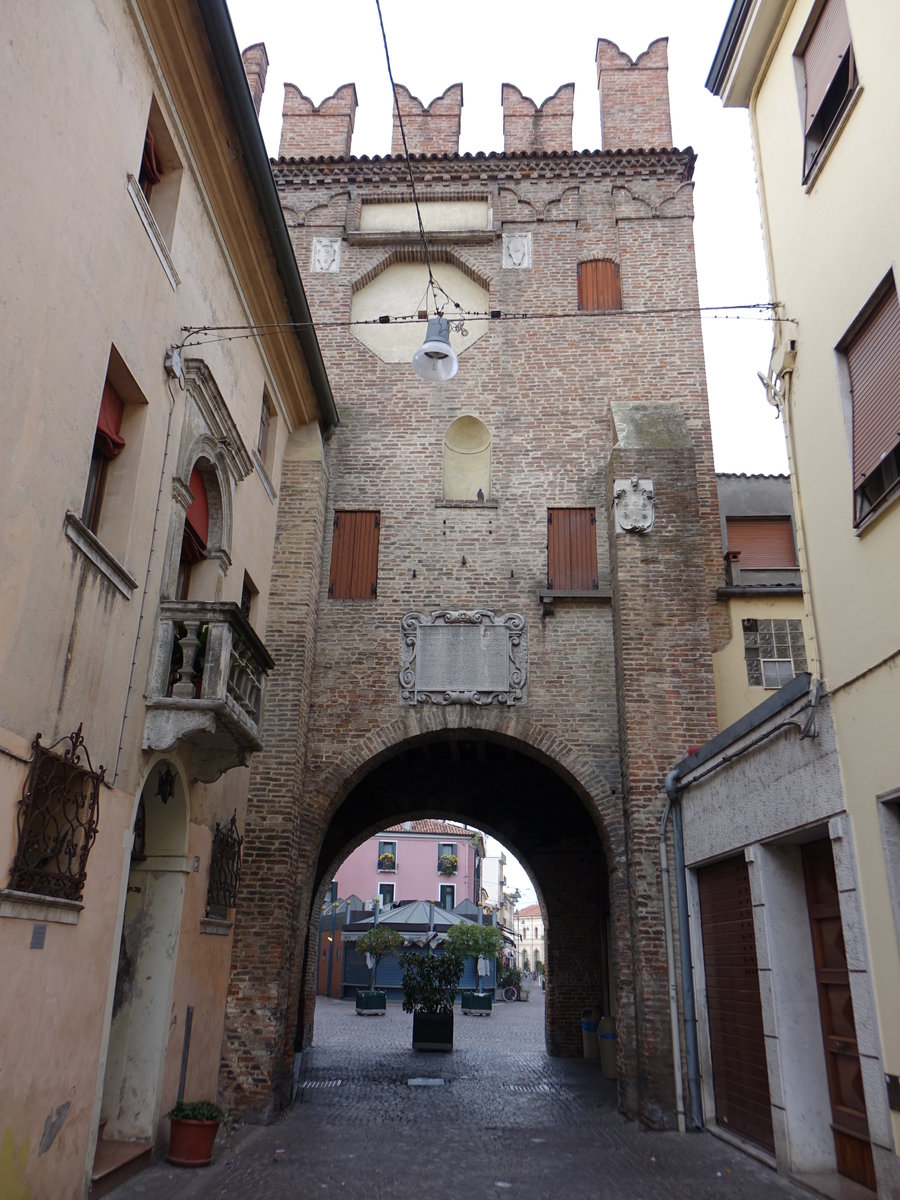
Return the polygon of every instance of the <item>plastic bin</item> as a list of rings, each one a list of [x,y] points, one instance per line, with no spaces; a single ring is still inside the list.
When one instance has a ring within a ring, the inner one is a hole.
[[[599,1014],[595,1008],[585,1008],[582,1012],[581,1024],[583,1043],[583,1052],[585,1059],[597,1059],[599,1055],[598,1028],[599,1024]]]
[[[605,1016],[600,1019],[597,1037],[599,1054],[601,1065],[601,1071],[604,1078],[609,1079],[616,1079],[616,1042],[615,1017]]]

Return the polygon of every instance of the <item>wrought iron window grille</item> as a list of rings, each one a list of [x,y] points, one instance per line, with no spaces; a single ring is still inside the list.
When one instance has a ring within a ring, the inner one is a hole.
[[[226,918],[230,909],[236,908],[240,881],[243,839],[238,832],[235,811],[229,823],[224,826],[217,822],[214,833],[211,858],[206,910],[206,916]]]
[[[77,730],[47,747],[41,745],[41,733],[37,733],[32,744],[32,757],[17,812],[18,843],[10,876],[10,889],[74,901],[81,900],[86,878],[86,863],[99,826],[99,795],[106,768],[94,769],[79,725]],[[54,752],[65,743],[63,754]]]

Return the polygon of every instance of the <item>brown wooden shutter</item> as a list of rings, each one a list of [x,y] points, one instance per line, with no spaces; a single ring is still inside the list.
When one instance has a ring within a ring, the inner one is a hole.
[[[598,588],[598,574],[595,523],[595,510],[591,508],[572,509],[547,509],[548,587],[553,590],[568,589],[590,590]]]
[[[369,599],[377,596],[377,572],[380,529],[380,513],[376,511],[336,511],[334,517],[332,554],[328,596],[333,599]]]
[[[798,567],[791,526],[790,518],[726,518],[727,547],[729,552],[740,551],[739,567],[743,569],[790,569]]]
[[[827,0],[807,42],[802,55],[806,82],[806,99],[805,132],[809,130],[844,57],[850,49],[850,31],[844,0]]]
[[[717,1124],[774,1153],[772,1117],[749,878],[745,860],[742,855],[700,869],[697,873],[701,918],[708,1016]]]
[[[900,309],[896,288],[892,286],[876,306],[862,328],[847,345],[846,354],[851,384],[853,420],[853,471],[854,487],[858,487],[900,441]]]
[[[577,269],[578,295],[578,311],[601,311],[622,309],[619,264],[609,259],[597,259],[579,263]]]

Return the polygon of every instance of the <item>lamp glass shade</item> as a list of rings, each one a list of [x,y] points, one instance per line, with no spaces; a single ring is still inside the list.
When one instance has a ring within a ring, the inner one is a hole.
[[[428,319],[425,341],[416,351],[412,359],[412,366],[415,373],[424,380],[431,382],[441,382],[451,379],[457,374],[459,366],[458,358],[449,341],[449,321],[445,318],[438,316]]]

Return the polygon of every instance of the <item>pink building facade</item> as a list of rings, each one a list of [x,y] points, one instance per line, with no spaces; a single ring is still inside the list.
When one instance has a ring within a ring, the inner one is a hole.
[[[341,865],[332,884],[332,899],[344,899],[354,894],[368,904],[377,896],[384,907],[403,901],[419,899],[432,900],[451,910],[466,899],[478,904],[481,900],[481,870],[484,853],[483,835],[470,827],[434,819],[422,819],[404,822],[370,838],[354,850]]]

